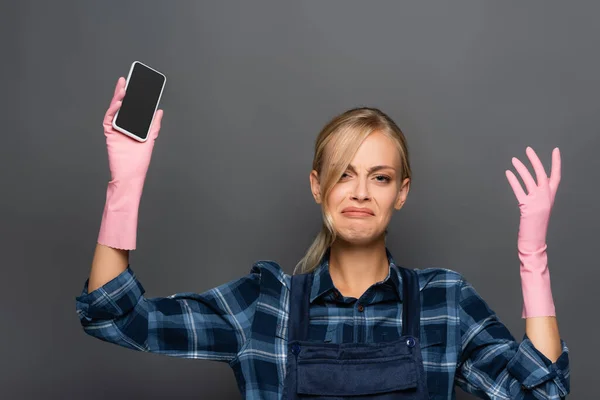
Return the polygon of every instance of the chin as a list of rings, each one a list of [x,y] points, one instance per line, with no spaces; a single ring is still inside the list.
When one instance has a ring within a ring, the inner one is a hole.
[[[360,230],[341,230],[343,231],[338,231],[337,235],[338,239],[350,244],[359,246],[371,244],[379,240],[384,236],[383,232],[368,231]]]

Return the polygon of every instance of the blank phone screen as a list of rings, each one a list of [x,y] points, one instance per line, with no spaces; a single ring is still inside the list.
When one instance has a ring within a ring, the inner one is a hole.
[[[135,63],[127,84],[126,93],[116,119],[116,125],[141,138],[146,139],[157,105],[159,101],[165,80],[164,76],[145,66],[139,63]]]

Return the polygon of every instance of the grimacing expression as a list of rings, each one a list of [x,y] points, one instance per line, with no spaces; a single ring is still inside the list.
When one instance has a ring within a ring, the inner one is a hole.
[[[394,210],[399,210],[405,202],[409,189],[409,177],[400,183],[401,166],[400,155],[394,141],[382,133],[377,131],[370,134],[360,146],[348,168],[333,188],[326,200],[326,206],[333,218],[333,223],[339,239],[357,245],[370,243],[382,237],[391,219]],[[321,202],[317,171],[311,171],[311,185],[316,202]]]

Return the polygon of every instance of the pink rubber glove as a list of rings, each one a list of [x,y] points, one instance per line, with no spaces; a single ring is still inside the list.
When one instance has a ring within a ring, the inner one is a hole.
[[[548,267],[546,237],[552,208],[561,177],[561,161],[559,149],[555,148],[552,154],[552,166],[550,179],[548,178],[542,163],[532,148],[527,147],[526,152],[533,166],[537,179],[537,184],[523,163],[516,158],[512,159],[513,165],[519,173],[527,189],[528,195],[524,191],[512,171],[506,170],[506,176],[518,200],[521,215],[518,236],[518,254],[520,261],[520,271],[524,304],[523,307],[522,318],[526,318],[546,316],[556,316]]]
[[[125,80],[122,76],[117,83],[111,103],[104,117],[103,124],[106,140],[111,178],[108,184],[104,211],[98,238],[98,243],[114,248],[133,251],[136,247],[138,211],[145,179],[149,165],[154,144],[160,130],[163,111],[158,109],[151,127],[148,140],[144,142],[139,142],[113,129],[112,124],[113,118],[120,107],[125,94]]]

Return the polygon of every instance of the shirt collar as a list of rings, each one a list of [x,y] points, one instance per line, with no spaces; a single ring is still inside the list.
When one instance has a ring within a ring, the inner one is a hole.
[[[316,299],[326,294],[335,288],[329,272],[329,264],[330,248],[328,248],[321,261],[313,272],[314,275],[310,298],[311,304]],[[380,283],[383,285],[387,285],[392,286],[400,302],[402,302],[402,292],[401,288],[402,280],[400,272],[390,252],[386,247],[386,253],[389,264],[388,276]]]

